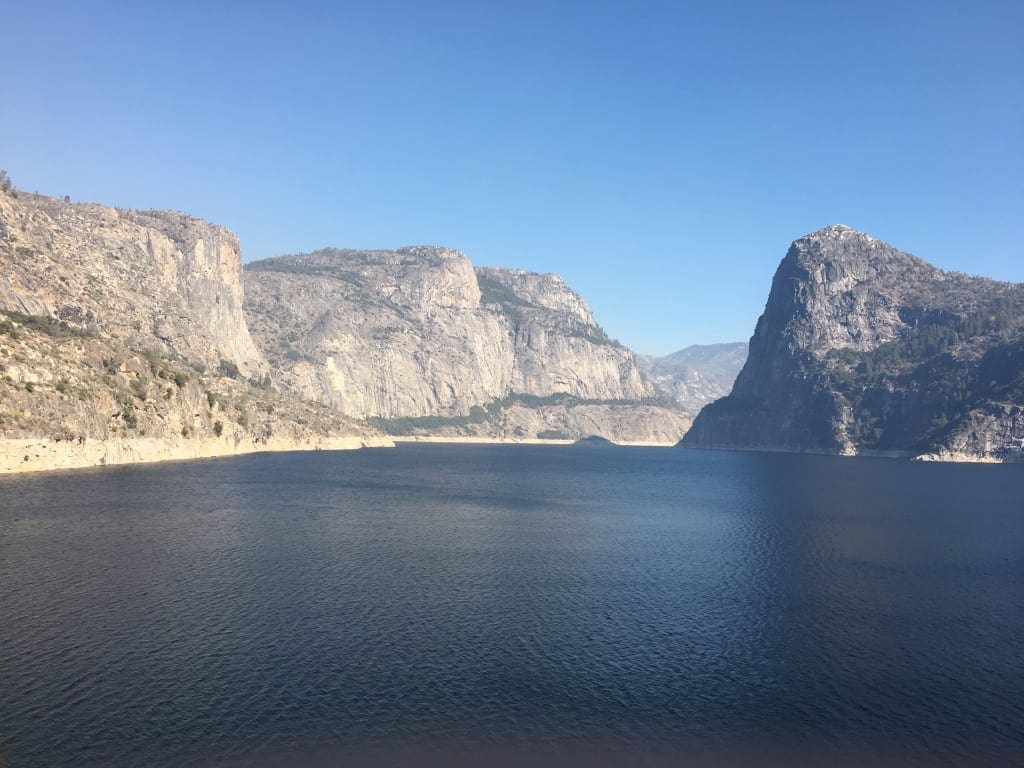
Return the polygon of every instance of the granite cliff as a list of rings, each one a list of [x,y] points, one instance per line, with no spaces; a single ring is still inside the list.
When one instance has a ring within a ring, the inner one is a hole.
[[[242,311],[241,253],[237,239],[230,231],[179,213],[119,210],[91,204],[74,204],[5,187],[0,189],[0,472],[218,455],[276,448],[356,447],[377,434],[323,406],[295,401],[274,389],[267,362],[249,335]]]
[[[709,448],[739,448],[849,454],[881,454],[969,460],[1019,460],[1024,442],[1024,286],[944,271],[872,237],[835,224],[794,242],[775,274],[767,303],[750,342],[749,356],[729,395],[703,408],[681,445]]]
[[[595,321],[587,304],[556,275],[474,266],[464,253],[440,247],[410,247],[392,251],[325,250],[250,263],[245,268],[246,315],[255,340],[270,362],[275,380],[296,397],[325,403],[351,417],[364,418],[394,434],[466,435],[522,438],[549,437],[574,438],[594,434],[617,440],[670,441],[684,433],[692,418],[669,402],[642,373],[632,352],[609,339]]]
[[[261,376],[269,371],[265,360],[252,342],[242,312],[241,251],[237,237],[229,230],[186,215],[165,211],[127,211],[87,203],[73,204],[53,198],[13,191],[0,194],[0,240],[4,267],[0,277],[0,308],[37,316],[47,316],[122,339],[131,346],[150,349],[215,368],[224,360],[235,365],[244,376]]]

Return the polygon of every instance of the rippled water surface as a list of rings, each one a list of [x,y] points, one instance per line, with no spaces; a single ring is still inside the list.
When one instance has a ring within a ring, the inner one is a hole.
[[[0,746],[9,766],[212,766],[438,762],[509,759],[666,765],[735,763],[1008,765],[1024,763],[1024,466],[927,465],[896,461],[655,449],[524,446],[409,446],[356,452],[285,454],[0,479]]]

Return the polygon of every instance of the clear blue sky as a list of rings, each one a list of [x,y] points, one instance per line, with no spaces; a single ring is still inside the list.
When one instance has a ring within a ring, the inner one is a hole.
[[[557,272],[585,296],[610,334],[642,352],[665,353],[690,343],[748,339],[766,298],[770,279],[790,240],[831,222],[847,223],[948,268],[1024,282],[1021,230],[1024,217],[1024,2],[956,2],[511,2],[46,2],[6,2],[2,16],[5,74],[0,106],[0,163],[24,189],[121,206],[183,210],[228,226],[240,235],[247,260],[324,246],[389,248],[418,243],[441,243],[467,252],[475,262]]]

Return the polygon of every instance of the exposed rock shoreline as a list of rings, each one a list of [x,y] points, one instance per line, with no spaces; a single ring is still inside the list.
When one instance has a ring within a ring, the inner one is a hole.
[[[573,446],[579,441],[572,439],[548,439],[426,435],[421,436],[371,437],[324,437],[309,439],[274,438],[260,441],[221,437],[203,440],[179,441],[145,438],[102,440],[86,439],[82,443],[38,438],[0,439],[0,475],[96,468],[135,464],[201,460],[270,452],[344,451],[412,444],[487,445],[532,445]],[[1015,462],[990,456],[950,452],[916,455],[903,452],[867,452],[857,454],[834,454],[849,458],[864,457],[909,460],[925,462],[997,464]],[[673,447],[674,442],[615,440],[610,444],[622,447]],[[806,453],[787,449],[759,449],[755,452]]]
[[[729,451],[802,455],[833,456],[845,459],[869,458],[919,462],[941,463],[988,464],[1019,464],[1024,462],[1018,458],[950,451],[931,453],[917,453],[909,451],[890,450],[886,451],[865,449],[858,452],[832,452],[820,450],[804,450],[786,447],[744,446],[722,447],[696,447],[688,445],[682,440],[676,447],[690,450],[707,451]]]
[[[32,438],[0,439],[0,474],[75,469],[116,465],[216,458],[264,452],[355,450],[366,447],[391,447],[395,444],[389,438],[357,437],[319,437],[308,439],[278,438],[272,437],[266,440],[241,439],[227,436],[197,440],[171,440],[156,438],[126,438],[105,440],[85,439],[81,441],[53,440]]]

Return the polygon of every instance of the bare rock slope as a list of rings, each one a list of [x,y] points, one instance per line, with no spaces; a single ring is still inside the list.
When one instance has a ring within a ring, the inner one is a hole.
[[[596,323],[587,304],[556,275],[495,268],[474,268],[466,254],[441,247],[412,247],[391,251],[322,250],[309,254],[280,257],[245,265],[246,316],[257,343],[269,360],[276,380],[298,397],[325,403],[350,416],[370,419],[392,433],[466,435],[529,438],[543,436],[571,438],[595,433],[616,440],[671,440],[689,427],[690,416],[668,402],[641,372],[633,352],[610,340]]]
[[[49,316],[92,330],[115,336],[136,347],[144,347],[216,368],[222,359],[231,362],[246,376],[263,375],[269,368],[248,333],[242,311],[241,252],[237,237],[229,230],[186,215],[165,211],[130,211],[89,204],[72,204],[50,197],[13,192],[0,195],[0,241],[4,268],[0,276],[0,307],[28,315]]]
[[[873,453],[976,460],[1018,460],[1024,445],[1024,286],[944,271],[872,237],[837,224],[795,241],[776,271],[768,301],[751,340],[748,358],[729,396],[704,407],[682,445],[713,448],[744,448],[850,454]]]
[[[242,312],[241,256],[237,238],[227,230],[178,213],[123,211],[90,204],[73,204],[11,189],[0,189],[0,472],[227,454],[272,448],[353,447],[373,438],[374,431],[322,406],[298,402],[274,389],[268,364],[251,339]]]

